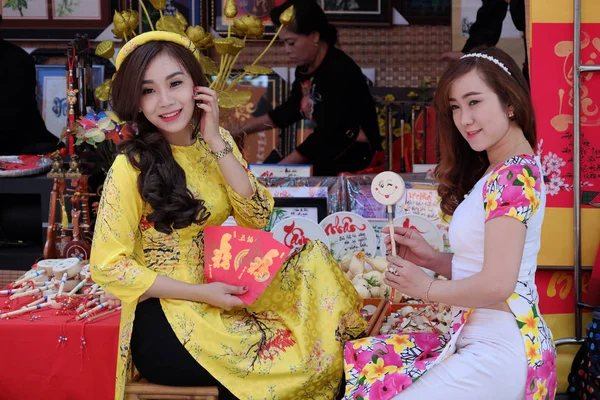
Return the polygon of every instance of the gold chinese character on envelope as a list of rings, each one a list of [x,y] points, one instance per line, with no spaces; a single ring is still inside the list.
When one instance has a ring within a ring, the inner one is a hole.
[[[204,229],[205,236],[204,240],[205,246],[204,250],[205,258],[205,276],[207,282],[221,282],[241,287],[248,286],[248,291],[239,298],[247,304],[253,303],[266,288],[282,265],[290,251],[288,247],[274,239],[271,233],[235,226],[209,226]]]

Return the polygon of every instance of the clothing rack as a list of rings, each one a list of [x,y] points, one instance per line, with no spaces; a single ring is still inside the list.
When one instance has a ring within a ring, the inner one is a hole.
[[[581,82],[581,73],[600,72],[600,64],[587,65],[581,65],[581,0],[574,0],[574,29],[573,52],[574,64],[573,71],[574,75],[573,80],[573,91],[574,95],[573,104],[573,138],[574,142],[573,151],[573,164],[574,228],[573,232],[574,250],[574,278],[575,300],[575,337],[559,339],[555,341],[556,346],[581,343],[585,340],[582,336],[582,313],[583,309],[595,309],[595,306],[582,302],[581,281],[582,270],[581,259],[581,171],[580,138],[581,122],[580,118],[581,96],[580,90]]]

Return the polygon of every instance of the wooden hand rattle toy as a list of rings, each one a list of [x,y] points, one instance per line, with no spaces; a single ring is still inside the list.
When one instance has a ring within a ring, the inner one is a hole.
[[[405,189],[405,183],[401,176],[391,171],[386,171],[377,175],[373,180],[371,186],[372,195],[375,200],[386,207],[387,218],[390,231],[392,255],[397,257],[397,251],[394,237],[393,212],[393,206],[404,199]],[[396,289],[392,289],[390,300],[390,305],[393,300]],[[388,267],[388,271],[394,274],[397,274],[395,268]]]

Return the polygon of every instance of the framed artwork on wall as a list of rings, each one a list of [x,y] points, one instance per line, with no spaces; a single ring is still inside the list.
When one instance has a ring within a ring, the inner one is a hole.
[[[377,26],[386,25],[391,26],[393,17],[392,12],[392,0],[319,0],[320,3],[328,18],[332,22],[341,24],[364,25],[370,25]]]
[[[451,25],[452,0],[393,0],[393,5],[398,11],[410,24],[421,25]],[[481,4],[480,0],[477,1]]]
[[[107,26],[112,22],[113,12],[119,8],[120,0],[0,0],[2,5],[1,10],[3,20],[0,29],[0,34],[4,39],[19,40],[72,40],[76,34],[82,35],[87,34],[91,40],[104,31]]]
[[[300,217],[309,219],[318,224],[322,220],[328,215],[327,208],[327,198],[274,198],[274,210],[269,225],[273,226],[278,222],[289,217]]]
[[[56,136],[60,137],[63,129],[67,123],[67,105],[66,101],[67,71],[65,65],[36,65],[38,107],[48,130]],[[92,65],[93,86],[95,88],[103,82],[104,78],[104,65]]]
[[[270,19],[270,13],[273,8],[284,3],[286,0],[234,0],[238,9],[237,19],[245,15],[251,15],[260,18],[265,26],[265,36],[267,39],[275,34],[276,30],[275,26]],[[214,0],[210,2],[210,27],[223,36],[227,34],[227,28],[228,18],[223,15],[224,0]]]

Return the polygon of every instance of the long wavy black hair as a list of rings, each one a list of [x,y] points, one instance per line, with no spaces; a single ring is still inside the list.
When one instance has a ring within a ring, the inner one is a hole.
[[[194,198],[192,194],[187,188],[185,172],[174,158],[169,144],[165,138],[158,130],[139,110],[142,92],[144,74],[150,63],[160,54],[166,54],[178,61],[191,77],[195,86],[206,86],[206,80],[200,65],[191,52],[182,46],[168,41],[153,41],[140,46],[124,60],[112,84],[112,109],[123,120],[136,125],[138,133],[119,145],[119,152],[125,154],[132,165],[140,171],[137,183],[142,199],[152,207],[152,212],[147,216],[148,221],[153,223],[156,230],[166,234],[172,233],[174,229],[184,228],[194,223],[203,224],[210,215],[203,200]],[[202,110],[195,107],[192,133],[194,139],[198,134]]]

